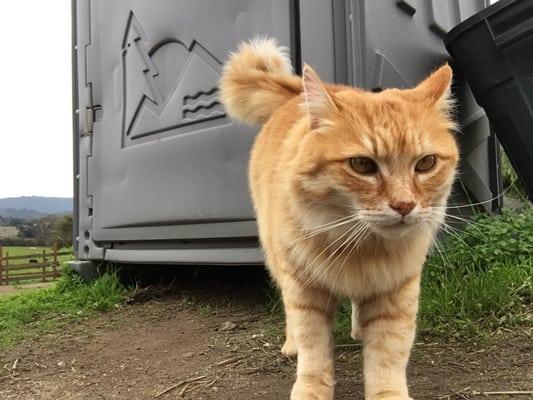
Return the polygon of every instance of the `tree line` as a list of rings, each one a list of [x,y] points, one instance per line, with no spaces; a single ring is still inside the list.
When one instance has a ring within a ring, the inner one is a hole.
[[[48,215],[35,220],[27,220],[20,218],[0,216],[0,225],[9,226],[15,226],[18,231],[17,237],[0,239],[0,243],[4,246],[50,246],[57,245],[59,248],[72,246],[73,219],[72,214],[66,214],[62,215]]]

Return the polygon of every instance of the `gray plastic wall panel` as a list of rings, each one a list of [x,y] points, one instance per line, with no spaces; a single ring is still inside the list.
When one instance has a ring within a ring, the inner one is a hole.
[[[78,143],[79,131],[78,133],[79,115],[78,86],[78,80],[76,79],[78,68],[78,58],[76,46],[77,44],[77,4],[75,0],[71,0],[71,17],[72,21],[71,34],[72,41],[71,58],[73,78],[72,87],[72,116],[73,128],[72,132],[73,136],[73,193],[74,197],[73,206],[73,225],[72,229],[73,241],[73,248],[74,254],[78,255],[78,242],[76,239],[79,235],[79,206],[77,201],[79,198],[78,179],[79,173],[79,148]]]
[[[170,250],[178,240],[256,238],[257,231],[247,185],[248,154],[257,130],[235,124],[227,118],[218,98],[218,81],[223,63],[242,40],[262,35],[275,36],[282,45],[289,46],[293,55],[312,65],[325,80],[351,84],[368,89],[412,86],[448,58],[440,37],[444,31],[485,5],[485,1],[359,0],[147,0],[76,0],[74,9],[76,13],[75,90],[78,107],[75,122],[77,168],[76,195],[78,218],[78,257],[84,259],[105,259],[126,262],[215,262],[218,255],[228,262],[256,262],[258,252],[222,249],[225,256],[212,250],[204,257],[195,249]],[[459,135],[463,152],[463,181],[479,200],[485,200],[492,195],[494,148],[483,111],[475,104],[466,84],[459,77],[457,94],[462,105],[460,117],[464,132]],[[118,249],[123,243],[130,243],[130,247]],[[167,249],[160,249],[161,243],[166,243]]]
[[[103,242],[110,242],[117,241],[116,237],[127,237],[127,241],[141,241],[168,240],[168,238],[190,240],[216,238],[220,239],[231,238],[252,238],[257,237],[257,227],[255,219],[250,221],[245,221],[216,223],[194,224],[181,225],[178,227],[172,225],[168,226],[161,225],[147,229],[147,227],[128,227],[109,230],[102,229],[99,233],[99,240]]]
[[[90,0],[78,0],[74,8],[77,15],[76,28],[77,32],[74,47],[77,70],[73,71],[77,80],[76,90],[77,94],[77,107],[74,111],[76,115],[75,120],[76,125],[74,131],[76,146],[78,172],[75,177],[76,181],[76,187],[75,191],[78,217],[77,226],[77,235],[75,239],[77,246],[77,254],[80,259],[103,259],[104,250],[93,241],[93,218],[88,166],[89,160],[92,156],[92,137],[87,119],[87,110],[93,106],[92,83],[87,77],[87,50],[91,45],[90,8]]]
[[[131,250],[118,250],[110,249],[106,251],[106,261],[125,263],[148,263],[195,264],[208,265],[261,264],[263,263],[262,251],[258,248],[237,248],[207,249],[153,249]]]
[[[348,57],[348,50],[351,46],[351,38],[348,33],[347,26],[350,22],[349,4],[344,0],[307,0],[299,2],[300,28],[301,58],[302,62],[311,65],[324,81],[339,83],[351,83],[352,67],[351,61]]]
[[[323,80],[330,82],[334,82],[336,77],[335,68],[334,27],[334,9],[332,1],[316,0],[304,0],[299,3],[300,15],[301,55],[302,59],[302,63],[307,63],[320,75]]]
[[[280,44],[291,47],[292,0],[223,0],[215,2],[204,0],[113,1],[91,0],[90,5],[90,40],[87,46],[87,80],[92,85],[92,104],[101,106],[93,126],[91,154],[87,162],[87,192],[79,195],[92,197],[93,220],[89,235],[97,241],[132,240],[144,235],[146,239],[164,236],[168,239],[217,236],[213,227],[228,223],[226,236],[256,236],[254,217],[247,186],[247,167],[249,152],[257,130],[235,124],[227,118],[218,98],[218,81],[222,66],[229,53],[243,40],[265,35],[277,37]]]

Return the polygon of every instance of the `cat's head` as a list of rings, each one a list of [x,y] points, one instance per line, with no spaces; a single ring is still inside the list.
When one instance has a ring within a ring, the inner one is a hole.
[[[376,93],[343,87],[326,89],[314,71],[306,66],[304,70],[303,106],[309,117],[309,132],[305,135],[294,161],[297,189],[314,214],[345,216],[354,215],[354,219],[384,237],[399,237],[411,232],[435,228],[442,219],[455,174],[459,156],[457,145],[452,132],[455,127],[451,111],[450,90],[452,70],[445,64],[414,88],[405,90],[389,89]]]

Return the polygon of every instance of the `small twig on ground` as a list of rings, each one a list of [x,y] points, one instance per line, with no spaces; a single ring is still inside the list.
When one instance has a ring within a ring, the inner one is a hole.
[[[468,370],[468,368],[464,365],[460,363],[451,361],[447,361],[448,364],[452,365],[457,366],[465,370]]]
[[[245,356],[239,356],[226,359],[215,364],[217,366],[222,366],[226,365],[239,361],[248,357],[250,357],[247,355]]]
[[[361,344],[359,343],[354,343],[350,344],[341,344],[335,345],[335,348],[360,348],[361,346]]]
[[[182,389],[179,393],[179,397],[183,397],[184,394],[188,388],[190,383],[186,383]]]
[[[18,366],[19,359],[17,358],[14,362],[11,368],[11,371],[14,372],[15,372],[16,368],[17,370],[17,364]]]
[[[499,395],[533,395],[533,391],[481,391],[483,392],[472,391],[472,395],[480,395],[484,396]]]
[[[167,393],[176,388],[189,383],[192,382],[198,381],[207,377],[207,375],[203,375],[196,377],[192,378],[181,381],[171,386],[160,392],[155,395],[155,399]]]
[[[201,388],[202,386],[203,388],[203,385],[197,384],[195,385],[190,387],[184,392],[184,396],[186,393],[190,393]]]
[[[457,392],[452,390],[453,393],[457,396],[464,400],[469,400],[468,397],[467,397],[461,393]]]
[[[91,351],[95,354],[98,353],[106,347],[109,346],[109,343],[106,343],[101,346],[97,348],[98,349]]]
[[[36,377],[37,379],[47,377],[52,375],[59,374],[67,371],[63,369],[61,369],[59,370],[53,371],[42,374]]]
[[[217,377],[210,382],[205,385],[205,388],[209,388],[215,384],[219,379],[219,377]]]

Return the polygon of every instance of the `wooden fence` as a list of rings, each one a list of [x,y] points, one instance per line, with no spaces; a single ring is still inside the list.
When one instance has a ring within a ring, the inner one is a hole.
[[[8,251],[4,251],[0,244],[0,285],[6,285],[14,283],[20,283],[28,280],[45,282],[48,280],[55,280],[59,275],[58,269],[59,265],[58,256],[71,255],[71,252],[58,252],[55,247],[51,250],[42,250],[42,254],[34,254],[10,256]],[[18,261],[15,263],[12,261]]]

